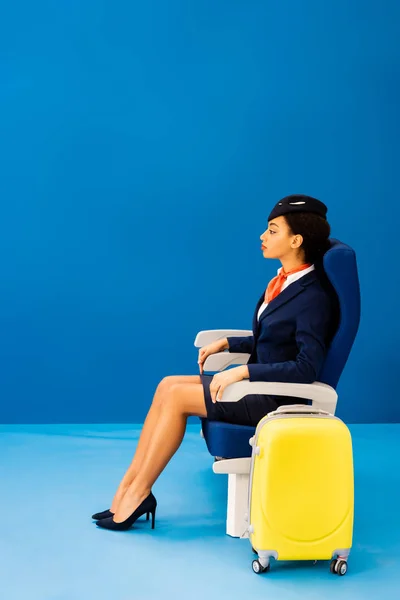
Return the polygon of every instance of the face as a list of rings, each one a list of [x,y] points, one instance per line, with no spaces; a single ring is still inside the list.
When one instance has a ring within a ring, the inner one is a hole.
[[[264,258],[279,259],[281,260],[292,256],[298,253],[303,240],[302,235],[293,235],[289,229],[289,228],[283,215],[275,218],[268,223],[268,228],[260,237],[262,244],[261,248],[263,253]]]

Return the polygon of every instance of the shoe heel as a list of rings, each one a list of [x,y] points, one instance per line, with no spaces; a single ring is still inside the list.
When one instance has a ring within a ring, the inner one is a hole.
[[[146,521],[148,521],[150,516],[150,514],[148,511],[146,514]]]
[[[152,527],[150,528],[155,529],[155,516],[156,510],[154,507],[154,509],[151,514],[152,514]]]

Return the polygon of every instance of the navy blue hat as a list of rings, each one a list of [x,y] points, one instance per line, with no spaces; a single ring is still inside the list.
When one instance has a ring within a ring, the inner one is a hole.
[[[268,217],[268,222],[275,218],[289,213],[304,212],[315,213],[325,218],[328,210],[326,205],[317,199],[304,195],[297,194],[288,196],[280,200],[275,206]]]

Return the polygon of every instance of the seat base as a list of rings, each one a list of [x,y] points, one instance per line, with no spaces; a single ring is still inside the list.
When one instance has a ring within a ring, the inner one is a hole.
[[[227,511],[226,534],[234,537],[247,538],[249,535],[247,530],[248,526],[247,518],[248,508],[247,504],[248,498],[249,476],[248,474],[230,474],[228,477],[228,492]]]
[[[248,536],[247,528],[248,526],[247,520],[248,506],[248,493],[251,459],[249,458],[241,458],[237,459],[232,459],[216,461],[213,465],[213,471],[217,474],[228,474],[228,492],[227,509],[226,532],[229,536],[243,538]]]

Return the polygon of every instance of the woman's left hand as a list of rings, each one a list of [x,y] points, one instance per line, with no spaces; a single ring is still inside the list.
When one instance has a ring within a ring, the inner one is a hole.
[[[222,395],[226,387],[231,384],[242,380],[249,377],[248,369],[246,365],[233,368],[223,372],[214,375],[210,385],[210,392],[213,404],[214,403],[222,400]]]

